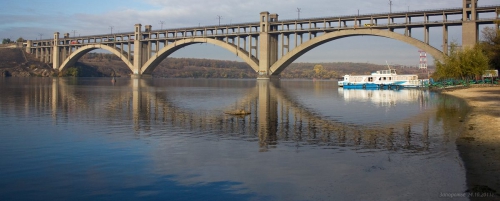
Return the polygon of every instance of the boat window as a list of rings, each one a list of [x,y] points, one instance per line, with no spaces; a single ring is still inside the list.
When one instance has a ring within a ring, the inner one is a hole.
[[[392,80],[392,77],[389,77],[389,80]]]
[[[383,80],[386,80],[386,77],[383,77]]]

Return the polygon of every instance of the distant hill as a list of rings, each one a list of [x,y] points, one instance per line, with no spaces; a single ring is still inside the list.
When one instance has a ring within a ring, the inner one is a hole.
[[[112,54],[96,53],[90,53],[86,54],[76,63],[74,67],[66,69],[65,72],[56,72],[48,65],[39,61],[32,55],[23,53],[22,49],[14,48],[0,48],[0,76],[26,77],[27,76],[68,76],[91,77],[107,77],[111,76],[128,77],[132,72],[123,62],[120,58]],[[156,67],[152,74],[154,77],[177,78],[256,78],[257,74],[249,65],[243,62],[207,59],[183,58],[167,58]],[[281,73],[281,78],[332,79],[336,79],[346,74],[368,74],[377,70],[386,69],[388,66],[365,63],[335,62],[329,63],[293,63]],[[420,77],[427,77],[427,73],[415,68],[403,68],[395,66],[399,74],[419,74]]]
[[[257,74],[249,65],[243,62],[207,59],[185,58],[167,58],[158,65],[152,73],[154,77],[181,78],[256,78]],[[386,69],[387,65],[381,65],[366,63],[338,62],[332,62],[328,63],[293,63],[281,73],[281,78],[294,78],[336,79],[346,74],[369,74],[377,70]],[[79,61],[83,64],[100,69],[108,76],[112,72],[106,69],[113,68],[121,76],[127,76],[131,73],[128,69],[123,67],[123,63],[117,56],[110,54],[90,53],[83,56]],[[416,68],[406,68],[399,65],[390,67],[397,69],[398,73],[403,74],[419,74],[420,77],[427,77],[427,72]],[[317,65],[321,66],[322,70],[314,70]]]
[[[25,54],[23,50],[13,47],[9,47],[3,46],[0,50],[0,77],[18,77],[41,76],[51,76],[53,72],[52,68],[48,65],[40,61],[33,56],[35,55]]]

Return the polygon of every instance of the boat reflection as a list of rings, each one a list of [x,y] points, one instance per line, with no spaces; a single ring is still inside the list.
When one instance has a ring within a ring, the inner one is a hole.
[[[385,107],[389,107],[394,106],[399,103],[412,103],[416,102],[423,103],[424,99],[423,98],[430,95],[430,92],[426,90],[414,89],[392,90],[380,90],[376,89],[372,90],[366,89],[350,89],[338,88],[339,93],[343,98],[345,102],[370,102],[377,106]]]

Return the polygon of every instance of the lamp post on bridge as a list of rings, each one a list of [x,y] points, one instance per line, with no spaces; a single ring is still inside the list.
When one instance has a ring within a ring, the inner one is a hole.
[[[389,0],[390,12],[391,14],[392,12],[392,4],[393,6],[392,0]]]
[[[113,31],[114,26],[109,26],[109,27],[111,31],[111,36],[113,34],[112,30]]]
[[[158,22],[161,24],[161,29],[159,30],[163,30],[163,24],[166,22],[163,21]]]
[[[218,14],[216,19],[218,19],[219,25],[220,27],[220,21],[222,18],[223,17],[219,15]]]

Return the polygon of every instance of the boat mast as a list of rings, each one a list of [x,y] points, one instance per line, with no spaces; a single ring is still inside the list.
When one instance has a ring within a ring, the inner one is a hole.
[[[387,65],[389,70],[391,70],[391,69],[386,59],[386,63]]]

